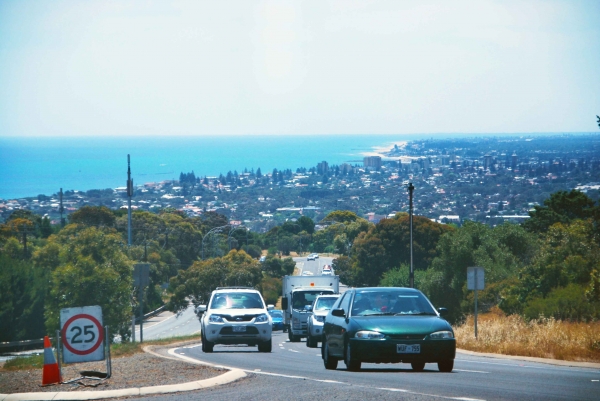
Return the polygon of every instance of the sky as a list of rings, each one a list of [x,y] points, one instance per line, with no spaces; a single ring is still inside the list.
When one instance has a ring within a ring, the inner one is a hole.
[[[0,137],[220,135],[276,135],[470,133],[599,132],[596,117],[600,112],[600,1],[557,0],[393,1],[52,1],[0,0]]]

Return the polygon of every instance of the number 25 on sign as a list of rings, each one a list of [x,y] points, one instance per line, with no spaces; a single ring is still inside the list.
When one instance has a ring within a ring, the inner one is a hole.
[[[67,308],[61,310],[60,318],[61,324],[61,334],[63,349],[63,358],[66,363],[71,363],[95,361],[103,360],[105,358],[104,351],[104,332],[102,322],[102,311],[100,306],[86,306],[88,307]]]

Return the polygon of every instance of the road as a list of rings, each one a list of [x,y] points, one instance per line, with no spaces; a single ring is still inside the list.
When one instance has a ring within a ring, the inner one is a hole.
[[[392,393],[400,393],[420,399],[441,398],[479,400],[593,400],[600,399],[600,369],[576,368],[504,359],[458,354],[453,373],[439,373],[436,364],[427,364],[424,372],[417,373],[412,371],[409,364],[364,364],[360,372],[348,372],[341,361],[336,371],[325,370],[320,354],[320,348],[307,348],[305,342],[290,343],[284,333],[276,332],[273,337],[274,343],[272,354],[258,353],[256,347],[217,345],[213,353],[207,354],[202,352],[198,345],[177,349],[175,353],[219,365],[240,368],[259,376],[268,376],[282,381],[305,380],[305,390],[309,395],[312,383],[329,385],[332,392],[349,385],[361,390],[367,390],[378,398],[386,398]]]
[[[243,369],[250,373],[248,378],[238,383],[209,390],[211,399],[235,400],[240,399],[281,399],[290,400],[314,398],[329,399],[397,399],[400,395],[403,399],[418,400],[449,399],[478,400],[600,400],[600,369],[578,368],[498,358],[475,356],[458,353],[452,373],[440,373],[435,364],[427,364],[424,372],[413,372],[408,364],[364,364],[361,372],[348,372],[341,360],[336,371],[325,370],[320,354],[320,348],[307,348],[305,342],[290,343],[286,333],[273,332],[273,351],[269,353],[258,353],[256,347],[216,345],[213,353],[203,353],[199,344],[174,350],[176,354],[218,365]],[[200,325],[191,307],[179,316],[163,314],[144,323],[144,339],[162,338],[178,335],[198,333]],[[314,261],[308,261],[304,258],[295,258],[298,268],[319,275],[323,264],[331,264],[331,258],[322,257]],[[160,399],[181,400],[197,399],[199,392],[192,394],[165,395]]]

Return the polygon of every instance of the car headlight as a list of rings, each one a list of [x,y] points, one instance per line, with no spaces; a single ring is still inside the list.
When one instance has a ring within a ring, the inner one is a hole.
[[[222,323],[224,322],[222,316],[218,315],[210,315],[208,320],[210,324],[211,323]]]
[[[258,315],[255,319],[255,322],[260,323],[264,322],[268,322],[268,315],[266,314],[260,314],[262,315]]]
[[[325,316],[314,316],[314,319],[319,322],[324,322],[325,320]]]
[[[430,334],[430,339],[450,339],[454,338],[452,331],[439,331]]]
[[[385,335],[381,333],[374,331],[359,331],[355,334],[355,338],[360,339],[371,340],[375,340],[384,339]]]

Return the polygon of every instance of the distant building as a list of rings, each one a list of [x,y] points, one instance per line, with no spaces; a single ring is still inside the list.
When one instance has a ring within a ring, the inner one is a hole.
[[[345,175],[349,173],[352,169],[352,167],[351,165],[347,163],[343,163],[340,167],[340,173],[344,174]]]
[[[317,164],[317,172],[320,176],[321,175],[328,173],[329,171],[328,163],[326,161],[322,161],[322,162]]]
[[[376,170],[380,169],[382,164],[382,160],[380,156],[365,156],[363,160],[363,166],[366,168],[372,168]]]

